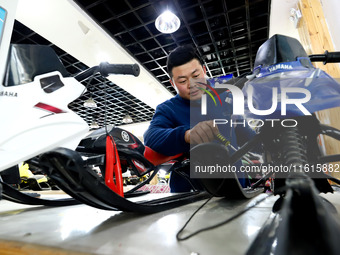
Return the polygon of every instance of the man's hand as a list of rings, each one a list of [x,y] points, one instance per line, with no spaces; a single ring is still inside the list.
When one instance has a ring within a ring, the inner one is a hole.
[[[191,129],[186,131],[185,134],[185,140],[187,143],[196,144],[204,143],[212,141],[219,132],[218,128],[217,126],[213,127],[213,122],[211,119],[210,121],[206,121],[200,122]]]

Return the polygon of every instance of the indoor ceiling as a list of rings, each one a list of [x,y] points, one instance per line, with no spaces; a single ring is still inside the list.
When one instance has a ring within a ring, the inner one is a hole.
[[[210,77],[216,77],[228,74],[238,76],[252,70],[257,50],[262,43],[269,37],[269,20],[271,0],[113,0],[73,0],[81,8],[129,53],[142,65],[167,89],[175,95],[175,92],[170,84],[166,68],[166,60],[170,51],[180,45],[190,44],[194,45],[204,62]],[[155,110],[107,79],[96,76],[92,80],[86,81],[88,90],[84,95],[68,106],[75,111],[90,124],[94,119],[103,127],[105,117],[104,110],[107,109],[106,123],[118,126],[123,124],[122,119],[128,113],[132,118],[134,123],[150,121]],[[56,51],[69,73],[73,75],[88,67],[73,57],[71,53],[65,52],[20,23],[16,20],[11,43],[30,43],[50,45]],[[181,22],[180,29],[172,34],[162,34],[155,27],[154,23],[157,17],[166,9],[170,10],[178,16]],[[84,101],[90,97],[94,99],[99,107],[91,108],[84,107]]]

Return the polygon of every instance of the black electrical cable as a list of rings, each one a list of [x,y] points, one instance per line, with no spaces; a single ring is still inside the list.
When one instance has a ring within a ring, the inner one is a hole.
[[[107,96],[108,94],[107,89],[108,91],[107,87],[107,83],[105,81],[104,83],[105,96],[104,99],[104,124],[106,136],[109,137],[112,143],[113,144],[114,144],[114,140],[112,136],[113,135],[110,135],[108,130],[107,127]]]
[[[105,131],[107,136],[111,136],[110,137],[111,140],[113,140],[112,136],[109,135],[109,133],[107,129],[107,123],[106,125],[107,119],[107,93],[108,95],[107,88],[107,84],[105,81],[104,86],[105,84],[104,88],[105,92],[104,105],[104,123]]]
[[[178,232],[176,235],[176,239],[179,241],[183,241],[188,239],[202,232],[214,229],[215,228],[219,227],[228,223],[229,223],[245,213],[246,212],[252,209],[262,202],[274,194],[271,194],[255,202],[255,204],[242,210],[236,214],[225,220],[221,222],[214,225],[203,228],[194,232],[193,233],[183,237],[180,237],[180,235],[184,230],[189,223],[196,214],[198,212],[210,201],[212,197],[208,198],[190,217],[184,225]]]
[[[130,194],[147,184],[153,179],[158,172],[159,170],[159,168],[155,169],[151,175],[144,181],[136,185],[136,186],[129,190],[130,191],[125,192],[125,194]]]
[[[184,173],[177,169],[174,169],[173,171],[181,176],[188,181],[190,185],[193,189],[193,191],[198,191],[197,189],[193,184],[191,180],[187,175],[187,174]]]

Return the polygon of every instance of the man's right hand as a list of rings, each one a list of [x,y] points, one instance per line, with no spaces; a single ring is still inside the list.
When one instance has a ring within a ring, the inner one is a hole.
[[[185,134],[185,141],[188,143],[195,144],[206,143],[212,141],[219,132],[218,127],[213,125],[213,120],[208,120],[210,121],[204,121],[197,124],[191,129],[186,131]]]

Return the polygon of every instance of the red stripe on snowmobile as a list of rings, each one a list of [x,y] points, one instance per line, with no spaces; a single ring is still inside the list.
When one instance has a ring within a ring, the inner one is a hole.
[[[105,180],[105,184],[113,191],[119,195],[123,197],[124,197],[123,188],[123,184],[122,171],[121,167],[120,160],[116,146],[116,145],[112,137],[108,136],[106,138],[106,163]],[[114,175],[115,177],[115,182],[114,179]]]
[[[41,103],[37,103],[34,107],[42,109],[47,111],[52,112],[56,114],[60,113],[64,113],[64,111],[60,109],[50,105],[45,104],[40,102]]]
[[[167,156],[159,153],[151,149],[150,147],[146,146],[145,145],[144,157],[154,165],[156,166],[169,161],[173,159],[175,159],[184,154],[181,153],[173,156]]]

